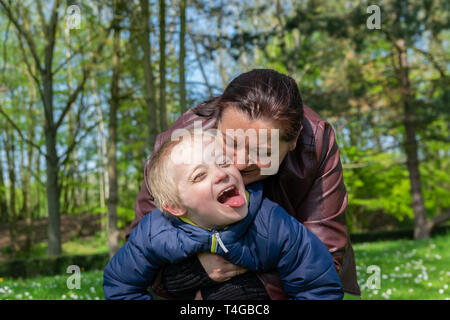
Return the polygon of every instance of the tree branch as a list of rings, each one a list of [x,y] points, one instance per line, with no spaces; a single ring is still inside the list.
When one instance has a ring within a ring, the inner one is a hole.
[[[32,141],[25,137],[21,130],[20,129],[16,124],[6,113],[0,105],[0,112],[5,118],[12,126],[17,132],[22,140],[27,143],[31,146],[35,148],[36,148],[40,155],[47,157],[47,154],[42,151],[41,148]]]
[[[55,126],[58,128],[62,123],[65,117],[81,91],[82,91],[87,80],[88,79],[93,68],[89,68],[89,66],[96,64],[98,57],[103,49],[104,45],[106,44],[106,40],[109,36],[109,34],[112,29],[111,25],[107,30],[107,32],[102,42],[98,45],[97,50],[92,53],[92,57],[90,62],[87,67],[83,69],[83,77],[78,84],[76,89],[72,93],[69,98]]]
[[[41,64],[36,48],[35,44],[28,30],[25,30],[14,16],[11,10],[10,6],[7,5],[4,0],[0,0],[0,6],[2,7],[6,14],[8,18],[14,25],[18,31],[25,39],[28,44],[29,48],[30,48],[31,54],[35,62],[37,69],[42,72],[42,68]]]
[[[73,141],[62,155],[57,158],[59,158],[58,162],[58,166],[63,165],[65,165],[69,158],[72,151],[74,150],[75,146],[79,144],[90,132],[93,129],[100,123],[97,121],[92,125],[85,129],[85,132],[78,140],[74,139]],[[79,129],[77,129],[78,133]],[[60,160],[63,159],[62,161]]]
[[[423,55],[429,59],[432,64],[439,73],[443,79],[447,79],[447,77],[444,70],[439,64],[436,60],[431,52],[428,52],[415,47],[412,47],[413,50]]]
[[[55,125],[55,128],[59,128],[59,127],[62,123],[65,117],[71,108],[73,103],[74,103],[77,98],[79,94],[83,89],[90,72],[86,69],[84,69],[83,72],[83,76],[81,80],[79,82],[76,88],[69,97],[69,98],[58,120]]]
[[[432,229],[438,225],[443,223],[450,219],[450,209],[447,209],[445,212],[440,215],[431,219],[427,224],[427,227],[430,233],[432,230]]]

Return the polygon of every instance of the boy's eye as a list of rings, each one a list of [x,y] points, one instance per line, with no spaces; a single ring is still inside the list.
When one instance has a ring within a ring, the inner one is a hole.
[[[204,178],[205,174],[203,171],[202,173],[200,173],[194,176],[195,177],[191,180],[194,182],[198,182],[202,180]]]

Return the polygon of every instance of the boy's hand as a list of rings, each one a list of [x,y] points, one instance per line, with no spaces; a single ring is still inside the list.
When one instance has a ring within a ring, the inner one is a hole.
[[[233,264],[229,262],[222,257],[216,254],[210,253],[199,253],[198,258],[201,264],[208,275],[211,279],[217,282],[223,282],[228,280],[236,276],[247,272],[247,270],[239,266]]]

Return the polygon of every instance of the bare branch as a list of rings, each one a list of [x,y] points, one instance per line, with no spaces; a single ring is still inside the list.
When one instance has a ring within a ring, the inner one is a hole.
[[[28,72],[33,79],[39,91],[41,96],[43,96],[43,93],[41,89],[40,82],[37,76],[38,75],[35,75],[31,66],[28,60],[27,55],[24,48],[22,39],[18,34],[17,36],[19,43],[20,50],[22,54],[22,57],[25,63]]]
[[[41,150],[40,146],[37,145],[32,141],[25,137],[25,136],[17,125],[6,113],[0,105],[0,112],[5,118],[12,126],[17,132],[22,140],[31,146],[35,148],[36,148],[40,155],[47,157],[46,153],[45,153]]]
[[[90,72],[86,69],[84,69],[83,72],[83,76],[81,80],[79,82],[76,88],[69,97],[69,98],[58,120],[55,125],[57,129],[62,123],[64,119],[67,114],[80,93],[83,89]]]
[[[213,95],[212,87],[209,84],[208,78],[202,64],[200,54],[198,50],[198,48],[197,43],[192,34],[188,28],[186,28],[186,31],[190,38],[193,44],[195,53],[200,69],[200,70],[205,82],[206,87],[207,85],[208,91],[210,96],[214,96]]]
[[[78,139],[73,138],[75,139],[73,141],[62,155],[57,158],[59,158],[58,165],[65,165],[68,160],[69,160],[70,156],[76,145],[78,145],[92,130],[98,126],[99,122],[97,121],[92,125],[86,128],[84,134]],[[74,135],[77,136],[79,131],[80,131],[80,128],[77,128],[77,133]],[[63,159],[62,161],[60,160]]]
[[[450,220],[450,209],[447,209],[445,212],[440,215],[431,219],[427,224],[427,228],[431,231],[434,227],[447,221]]]
[[[31,53],[32,56],[35,62],[37,69],[42,72],[42,69],[41,62],[38,55],[35,44],[31,35],[28,30],[24,29],[13,14],[9,5],[6,4],[4,0],[0,0],[0,6],[2,7],[6,14],[8,18],[14,25],[18,31],[25,39],[30,49]]]
[[[111,25],[107,30],[107,33],[104,38],[102,42],[98,45],[97,50],[92,53],[92,57],[90,62],[87,67],[83,69],[83,77],[79,82],[76,89],[72,93],[69,98],[61,114],[56,123],[56,128],[58,128],[62,123],[65,117],[70,109],[72,105],[76,100],[78,96],[83,89],[87,79],[88,79],[93,68],[88,67],[97,63],[98,55],[99,57],[107,40],[112,29]]]
[[[420,48],[413,47],[412,49],[417,52],[427,57],[434,67],[439,73],[443,79],[447,79],[447,77],[444,70],[439,64],[436,60],[432,53],[424,50],[418,49]]]

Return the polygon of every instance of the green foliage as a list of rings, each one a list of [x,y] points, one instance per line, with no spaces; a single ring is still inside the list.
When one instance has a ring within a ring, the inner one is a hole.
[[[117,207],[118,225],[119,228],[123,228],[128,227],[133,220],[135,215],[134,208],[135,207]]]

